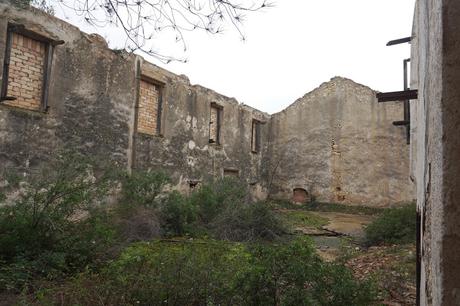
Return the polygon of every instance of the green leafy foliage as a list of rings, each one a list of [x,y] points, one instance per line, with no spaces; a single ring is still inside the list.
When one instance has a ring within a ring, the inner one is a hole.
[[[368,245],[375,245],[383,243],[409,243],[415,241],[416,233],[416,207],[415,203],[413,203],[400,208],[394,208],[386,210],[384,213],[373,222],[367,226],[365,230],[366,236],[366,241]]]
[[[181,236],[188,233],[193,224],[196,220],[196,216],[195,209],[190,203],[187,198],[175,191],[169,194],[165,200],[161,204],[160,209],[160,213],[162,225],[163,233],[167,236]]]
[[[103,305],[298,305],[366,305],[372,300],[373,288],[369,283],[356,281],[346,267],[322,262],[316,255],[311,240],[303,239],[281,243],[280,236],[285,233],[284,224],[265,203],[251,203],[246,188],[234,179],[226,178],[202,187],[188,197],[175,192],[163,193],[164,188],[169,180],[163,173],[137,172],[131,177],[123,175],[120,204],[109,210],[100,205],[119,177],[100,172],[97,176],[94,168],[78,160],[66,160],[66,167],[51,168],[42,177],[28,184],[23,197],[14,205],[0,207],[0,290],[15,290],[19,292],[38,280],[50,282],[51,287],[35,291],[35,300],[38,304]],[[204,229],[208,234],[221,240],[194,239],[152,240],[161,237],[193,236],[198,230]],[[232,243],[227,240],[251,242],[251,244]],[[57,286],[61,279],[65,284]],[[26,295],[25,302],[31,297]]]
[[[161,172],[145,171],[135,171],[130,175],[125,175],[122,185],[122,201],[121,205],[130,206],[134,205],[139,206],[155,206],[157,198],[160,195],[165,185],[170,181],[167,175]]]
[[[229,205],[236,205],[243,202],[246,202],[248,198],[248,192],[246,186],[242,184],[242,182],[234,178],[228,177],[224,177],[224,178],[209,184],[201,186],[199,189],[192,194],[189,200],[191,205],[196,208],[197,216],[200,222],[207,224],[213,221],[214,218]]]
[[[117,260],[110,264],[98,275],[85,273],[79,276],[64,289],[59,291],[59,302],[70,305],[75,304],[91,305],[101,301],[107,305],[156,305],[160,304],[175,305],[368,305],[372,302],[373,288],[371,283],[356,281],[346,267],[322,262],[315,254],[311,242],[307,239],[299,239],[292,242],[275,245],[258,244],[254,246],[210,240],[173,240],[138,243],[126,249]]]
[[[88,164],[82,163],[78,156],[65,156],[60,159],[51,167],[44,169],[39,176],[33,178],[24,188],[23,196],[13,205],[0,207],[0,261],[6,264],[0,270],[0,290],[13,288],[24,284],[30,279],[36,277],[54,278],[64,274],[73,272],[92,262],[107,246],[113,237],[113,231],[108,222],[102,222],[101,218],[93,204],[106,194],[110,180],[103,175],[97,178],[93,174],[92,169]]]

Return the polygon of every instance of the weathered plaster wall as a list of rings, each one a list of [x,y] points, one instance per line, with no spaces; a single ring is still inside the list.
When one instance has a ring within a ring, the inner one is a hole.
[[[179,76],[145,61],[142,57],[108,49],[104,40],[96,35],[87,35],[65,22],[34,9],[13,9],[11,5],[0,4],[0,61],[5,53],[5,41],[8,22],[24,25],[27,29],[64,43],[55,47],[49,86],[48,110],[42,113],[0,104],[0,170],[12,167],[25,172],[65,149],[76,151],[113,162],[126,169],[161,169],[171,175],[173,187],[183,191],[190,191],[190,185],[222,176],[226,169],[235,173],[249,185],[254,197],[263,199],[271,189],[273,196],[291,198],[293,188],[304,188],[319,200],[356,204],[385,205],[413,199],[408,182],[408,153],[403,129],[391,125],[392,121],[402,119],[402,106],[389,104],[378,105],[375,100],[375,91],[344,78],[335,78],[307,95],[282,112],[271,116],[201,86],[191,84],[185,76]],[[142,78],[161,84],[162,105],[160,134],[150,135],[137,131],[139,103],[139,85]],[[211,102],[222,108],[221,144],[209,144],[209,127]],[[251,152],[252,123],[254,119],[261,122],[261,148],[258,153]]]
[[[417,204],[422,217],[422,229],[421,252],[422,258],[421,281],[421,305],[460,305],[460,260],[458,255],[460,251],[460,208],[457,203],[460,196],[460,152],[460,86],[460,7],[460,2],[453,0],[434,1],[418,0],[415,10],[411,59],[412,65],[412,74],[411,87],[418,89],[418,100],[411,102],[412,122],[412,160],[411,175],[415,178],[417,189]]]
[[[14,9],[10,6],[0,4],[0,54],[4,55],[7,26],[9,22],[23,24],[26,28],[65,43],[55,48],[50,79],[47,113],[0,105],[0,170],[12,167],[26,172],[55,154],[65,149],[75,150],[87,155],[111,161],[126,169],[160,169],[167,172],[172,178],[173,187],[185,191],[189,190],[189,181],[198,182],[222,176],[224,169],[237,170],[239,177],[248,183],[256,198],[264,198],[266,186],[261,174],[262,157],[266,151],[267,128],[261,128],[262,150],[256,154],[251,152],[251,127],[253,118],[267,123],[268,115],[215,92],[197,85],[191,85],[186,77],[178,76],[145,61],[140,57],[110,50],[100,36],[83,34],[76,28],[56,18],[51,17],[37,10]],[[163,83],[161,134],[156,137],[136,132],[136,105],[141,75]],[[219,104],[223,109],[221,132],[221,145],[209,144],[209,114],[211,102]]]
[[[61,150],[69,149],[80,151],[90,156],[101,156],[121,165],[126,165],[129,135],[129,122],[133,112],[135,88],[134,57],[108,49],[104,42],[96,36],[84,34],[74,27],[58,19],[36,10],[13,9],[10,5],[0,4],[0,52],[2,59],[5,54],[5,42],[8,22],[13,22],[24,25],[28,29],[53,39],[66,41],[55,48],[50,78],[48,106],[47,113],[0,105],[0,168],[13,167],[24,171],[41,163]]]
[[[135,157],[134,164],[136,168],[149,169],[161,169],[166,170],[171,174],[181,190],[188,190],[190,181],[205,181],[217,177],[222,177],[224,169],[237,170],[239,177],[248,183],[254,194],[259,198],[264,198],[266,185],[261,174],[262,158],[266,153],[268,129],[263,126],[261,138],[263,150],[256,154],[251,152],[252,120],[256,119],[264,122],[268,121],[269,115],[245,105],[239,104],[235,99],[226,97],[206,88],[196,85],[191,85],[186,77],[174,75],[147,62],[142,62],[142,74],[165,83],[163,91],[163,114],[161,120],[161,136],[155,136],[137,134],[135,144]],[[209,128],[211,103],[217,103],[222,109],[221,138],[220,144],[209,144]]]
[[[294,188],[304,188],[318,200],[323,201],[384,206],[404,201],[411,201],[413,197],[408,175],[409,169],[409,150],[406,142],[403,128],[393,126],[391,122],[403,119],[403,109],[400,103],[392,103],[378,104],[375,97],[375,92],[369,88],[347,79],[336,77],[298,100],[282,112],[273,115],[270,124],[270,138],[272,142],[269,179],[274,197],[290,198]]]

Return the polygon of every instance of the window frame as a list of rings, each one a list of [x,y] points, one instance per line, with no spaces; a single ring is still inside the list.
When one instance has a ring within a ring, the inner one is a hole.
[[[223,106],[220,105],[215,102],[211,102],[210,105],[209,121],[209,125],[208,129],[209,131],[209,135],[208,140],[210,144],[221,145],[222,141],[221,132],[221,128],[223,113]],[[211,136],[211,124],[213,123],[211,120],[211,115],[212,109],[215,109],[217,112],[216,133],[216,137],[215,141],[212,141]]]
[[[57,41],[26,29],[23,25],[8,23],[7,29],[5,53],[2,69],[2,82],[0,90],[0,105],[5,101],[12,101],[16,100],[16,97],[8,96],[9,70],[12,46],[13,34],[18,34],[28,38],[45,44],[45,51],[43,71],[42,90],[41,94],[40,105],[37,110],[29,110],[32,111],[36,111],[47,112],[49,107],[48,105],[49,87],[54,49],[55,46],[64,43],[63,41]],[[9,106],[22,109],[20,106],[8,105]]]
[[[155,134],[153,135],[138,131],[139,117],[139,104],[137,107],[137,111],[136,118],[137,116],[136,125],[136,130],[140,133],[146,135],[153,136],[157,136],[162,137],[162,125],[163,103],[163,95],[164,91],[165,83],[153,78],[143,74],[140,75],[138,90],[139,94],[139,102],[140,100],[140,85],[142,81],[143,81],[157,87],[158,91],[158,103],[156,123]]]

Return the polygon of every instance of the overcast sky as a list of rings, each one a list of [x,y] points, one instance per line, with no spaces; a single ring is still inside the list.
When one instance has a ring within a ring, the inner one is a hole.
[[[402,90],[402,61],[410,55],[410,44],[386,47],[386,41],[411,35],[413,13],[415,0],[275,0],[275,7],[248,15],[244,25],[244,30],[247,40],[242,42],[238,33],[229,28],[226,34],[214,36],[204,33],[193,33],[187,36],[188,52],[184,55],[189,59],[187,63],[174,62],[169,64],[162,64],[154,58],[147,58],[152,62],[176,73],[187,75],[193,84],[200,84],[227,96],[234,97],[240,102],[270,113],[278,112],[306,93],[335,76],[346,77],[380,91],[391,91]],[[79,20],[57,9],[56,14],[88,32],[96,32],[107,38],[112,46],[116,46],[119,35],[112,28],[97,28],[85,25]],[[156,44],[163,53],[168,53],[170,44],[166,41],[158,40]]]

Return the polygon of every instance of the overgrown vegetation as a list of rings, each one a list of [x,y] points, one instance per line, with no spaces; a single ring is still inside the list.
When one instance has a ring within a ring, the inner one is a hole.
[[[48,303],[55,299],[61,303],[91,305],[101,302],[106,305],[155,305],[159,304],[176,305],[368,305],[373,301],[374,289],[371,283],[364,281],[356,281],[348,269],[340,265],[323,263],[316,255],[310,240],[304,238],[281,244],[256,244],[248,245],[211,240],[193,240],[157,241],[138,243],[127,248],[116,261],[110,264],[99,274],[84,273],[62,288],[44,296]]]
[[[366,227],[365,231],[366,235],[366,241],[368,245],[376,245],[384,243],[394,244],[395,243],[411,243],[415,240],[416,232],[416,207],[415,203],[412,203],[400,208],[394,208],[385,210],[385,212],[374,221]]]
[[[75,156],[59,159],[52,168],[43,169],[40,176],[23,185],[21,195],[14,205],[8,205],[0,206],[0,270],[0,289],[19,289],[37,277],[52,279],[74,272],[90,264],[94,263],[113,241],[114,232],[108,222],[104,222],[106,216],[99,212],[99,208],[93,204],[101,200],[107,193],[111,181],[105,172],[96,179],[93,169],[83,163]],[[74,220],[82,218],[79,222]]]
[[[244,185],[238,180],[226,178],[202,186],[189,196],[164,191],[169,181],[167,176],[158,172],[135,172],[130,175],[115,171],[107,172],[95,167],[89,161],[74,156],[63,158],[26,182],[21,178],[17,185],[20,191],[14,204],[0,206],[0,292],[22,293],[26,303],[65,304],[153,305],[162,303],[170,305],[271,305],[369,305],[374,293],[371,283],[354,279],[350,271],[342,265],[321,262],[309,239],[289,239],[284,221],[278,217],[267,203],[252,203]],[[324,222],[306,219],[303,215],[298,222]]]

